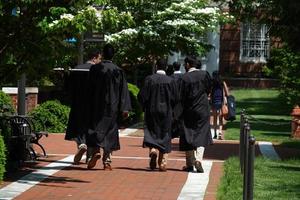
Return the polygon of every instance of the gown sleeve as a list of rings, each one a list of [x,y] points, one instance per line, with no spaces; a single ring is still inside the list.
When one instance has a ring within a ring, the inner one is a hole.
[[[150,82],[149,78],[146,78],[144,85],[140,91],[139,92],[137,97],[139,102],[141,105],[143,109],[144,112],[145,110],[146,105],[149,100],[150,94]]]
[[[119,109],[121,112],[126,111],[128,111],[132,109],[131,106],[130,97],[127,83],[124,72],[121,72],[120,89],[120,102],[119,100],[120,104]]]

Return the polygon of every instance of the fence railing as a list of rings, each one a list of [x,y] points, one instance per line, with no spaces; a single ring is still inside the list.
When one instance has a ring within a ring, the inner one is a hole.
[[[243,200],[251,200],[253,199],[254,179],[254,170],[255,148],[255,140],[254,136],[251,135],[251,130],[249,121],[246,115],[244,109],[241,113],[240,128],[240,142],[239,149],[240,165],[240,169],[243,176]]]

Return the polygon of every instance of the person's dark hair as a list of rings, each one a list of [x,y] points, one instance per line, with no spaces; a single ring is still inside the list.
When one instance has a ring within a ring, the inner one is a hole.
[[[195,67],[196,68],[198,64],[197,59],[195,59],[195,58],[191,56],[187,56],[184,60],[185,63],[189,63],[191,67]]]
[[[113,57],[115,52],[114,47],[110,44],[106,44],[103,48],[103,59],[106,60],[111,60]]]
[[[102,53],[98,50],[92,50],[88,53],[87,57],[88,55],[87,60],[93,60],[91,59],[96,58]]]
[[[158,59],[156,63],[157,69],[158,70],[166,70],[167,64],[167,63],[166,59],[161,58],[159,59]]]
[[[173,65],[173,67],[175,71],[179,71],[180,70],[181,64],[178,62],[174,62]]]
[[[221,85],[222,84],[222,80],[220,76],[219,71],[218,72],[217,70],[213,72],[212,75],[213,84],[214,86],[217,85]]]
[[[197,64],[196,68],[199,69],[203,68],[202,67],[202,64],[200,60],[198,58],[197,60]]]

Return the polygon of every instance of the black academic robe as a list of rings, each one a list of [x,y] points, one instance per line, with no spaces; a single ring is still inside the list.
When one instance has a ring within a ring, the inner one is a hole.
[[[178,94],[176,88],[175,82],[172,78],[162,74],[156,74],[146,77],[144,87],[140,91],[138,95],[138,99],[143,108],[144,112],[145,124],[143,147],[157,148],[160,152],[165,153],[169,153],[171,150],[171,133],[172,115],[173,109],[178,98]]]
[[[182,105],[180,99],[179,100],[176,104],[173,111],[172,131],[172,138],[176,138],[177,137],[181,134],[183,133],[183,123],[181,115],[183,111]],[[175,73],[170,76],[175,80],[178,93],[180,93],[180,89],[183,73]]]
[[[199,70],[194,71],[185,73],[182,78],[181,85],[181,100],[183,107],[183,130],[184,134],[180,136],[180,150],[185,151],[189,150],[193,150],[198,147],[202,146],[204,147],[213,143],[210,128],[210,108],[208,99],[208,95],[211,87],[211,79],[209,74],[205,71]]]
[[[71,99],[71,103],[70,110],[67,127],[65,136],[65,140],[74,140],[79,144],[86,143],[87,126],[88,120],[87,122],[88,116],[87,100],[88,90],[88,82],[89,70],[92,64],[87,63],[80,65],[76,66],[75,69],[71,70],[67,81],[68,92]]]
[[[111,152],[120,149],[118,129],[118,119],[123,111],[127,111],[131,110],[130,98],[126,79],[123,70],[121,69],[110,61],[104,61],[99,64],[92,66],[90,70],[89,83],[89,93],[88,97],[89,101],[89,126],[87,144],[91,147],[99,147],[103,148],[107,152]]]

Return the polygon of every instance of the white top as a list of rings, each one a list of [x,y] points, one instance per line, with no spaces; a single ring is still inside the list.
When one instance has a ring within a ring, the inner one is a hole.
[[[166,72],[163,70],[157,70],[156,73],[159,74],[166,75]]]
[[[193,67],[189,69],[188,72],[199,71],[199,69],[197,69],[194,67]]]

